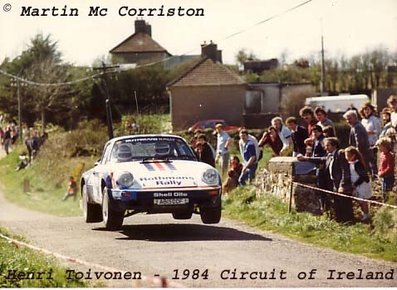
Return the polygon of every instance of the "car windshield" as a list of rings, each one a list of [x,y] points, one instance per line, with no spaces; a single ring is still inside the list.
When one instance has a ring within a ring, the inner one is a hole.
[[[112,149],[111,156],[111,162],[125,162],[141,160],[145,161],[148,160],[160,159],[165,160],[197,160],[191,149],[184,140],[174,137],[158,136],[150,137],[140,137],[123,139],[116,141]]]

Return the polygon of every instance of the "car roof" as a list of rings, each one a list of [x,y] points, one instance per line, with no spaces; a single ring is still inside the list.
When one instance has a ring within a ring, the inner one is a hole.
[[[181,136],[169,134],[140,134],[138,135],[128,135],[116,137],[112,139],[111,139],[106,143],[116,142],[120,140],[131,138],[131,139],[144,138],[163,137],[173,138],[180,139],[184,140]]]

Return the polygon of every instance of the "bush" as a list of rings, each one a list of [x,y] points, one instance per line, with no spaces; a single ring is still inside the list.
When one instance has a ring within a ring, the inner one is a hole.
[[[377,233],[390,239],[396,239],[397,241],[397,210],[386,207],[381,207],[375,214],[373,218],[374,231]]]
[[[171,123],[169,114],[154,114],[150,115],[126,115],[122,117],[121,123],[115,126],[115,136],[130,135],[134,134],[169,133],[171,130]]]

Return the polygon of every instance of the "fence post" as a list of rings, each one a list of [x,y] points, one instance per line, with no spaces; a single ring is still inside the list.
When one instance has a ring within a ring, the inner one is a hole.
[[[290,193],[289,198],[288,213],[291,213],[292,209],[292,202],[293,190],[293,186],[294,182],[295,181],[291,180]]]

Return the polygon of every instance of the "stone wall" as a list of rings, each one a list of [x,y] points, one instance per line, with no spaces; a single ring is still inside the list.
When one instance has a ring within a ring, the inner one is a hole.
[[[305,211],[313,213],[318,213],[319,208],[318,193],[314,190],[310,189],[294,184],[292,188],[292,198],[290,201],[292,182],[295,182],[310,185],[316,187],[316,177],[314,173],[298,175],[296,172],[296,167],[299,162],[295,157],[275,157],[269,160],[268,169],[264,169],[262,172],[258,172],[256,181],[259,189],[258,194],[270,193],[287,203],[291,202],[292,208],[294,208],[298,211]]]

